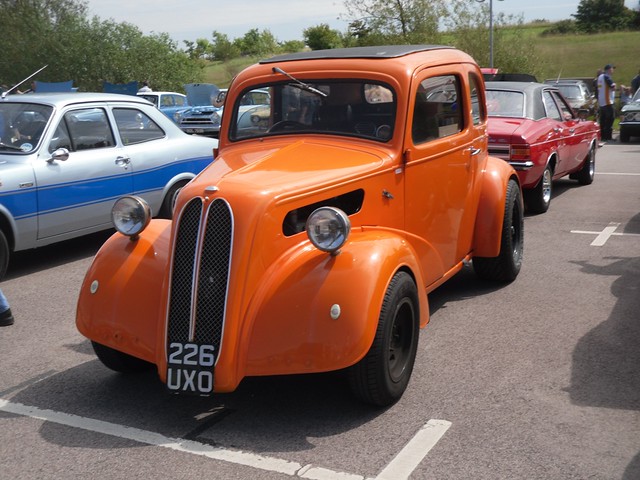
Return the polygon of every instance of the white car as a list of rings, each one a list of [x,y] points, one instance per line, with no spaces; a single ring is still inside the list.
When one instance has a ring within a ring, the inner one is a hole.
[[[213,160],[213,152],[219,142],[215,139],[187,135],[148,101],[129,95],[90,93],[38,93],[26,95],[5,95],[0,100],[0,279],[5,274],[11,252],[39,247],[112,227],[111,210],[114,201],[123,195],[132,194],[141,196],[149,203],[153,216],[171,218],[174,201],[178,191]]]

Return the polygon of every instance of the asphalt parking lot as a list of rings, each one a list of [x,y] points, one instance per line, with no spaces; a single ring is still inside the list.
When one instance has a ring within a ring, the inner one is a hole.
[[[0,331],[0,479],[117,479],[150,478],[278,479],[291,478],[334,479],[549,479],[634,480],[640,478],[640,188],[640,143],[608,143],[598,150],[595,183],[585,187],[567,179],[556,182],[549,212],[525,218],[525,261],[519,279],[507,286],[482,283],[468,267],[430,296],[431,322],[422,332],[413,378],[402,400],[387,410],[376,410],[353,401],[339,374],[247,379],[235,393],[206,398],[170,396],[152,373],[123,378],[98,363],[88,342],[74,329],[75,303],[83,275],[108,232],[17,255],[1,287],[9,299],[17,323]]]

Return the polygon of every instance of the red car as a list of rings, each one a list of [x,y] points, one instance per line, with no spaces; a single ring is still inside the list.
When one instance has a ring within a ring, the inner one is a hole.
[[[534,213],[544,213],[549,209],[552,193],[552,181],[568,175],[583,185],[591,184],[594,180],[596,152],[600,138],[600,129],[598,123],[584,119],[582,113],[574,111],[555,86],[531,82],[486,82],[486,96],[488,115],[489,153],[508,162],[517,170],[522,185],[527,211]]]

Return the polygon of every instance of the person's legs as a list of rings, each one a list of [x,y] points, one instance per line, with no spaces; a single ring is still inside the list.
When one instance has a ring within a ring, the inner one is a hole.
[[[14,319],[8,302],[4,294],[0,288],[0,326],[8,326],[14,324]]]
[[[604,141],[612,139],[613,113],[613,105],[605,105],[600,108],[601,139]]]

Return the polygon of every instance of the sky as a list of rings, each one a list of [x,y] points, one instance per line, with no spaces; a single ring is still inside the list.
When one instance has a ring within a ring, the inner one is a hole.
[[[330,28],[345,32],[348,24],[342,17],[345,13],[344,2],[340,0],[238,0],[232,1],[202,0],[87,0],[89,16],[97,16],[103,20],[111,19],[117,22],[127,22],[137,26],[144,34],[166,33],[183,48],[183,40],[194,41],[199,38],[211,40],[213,30],[225,34],[231,40],[241,37],[251,29],[268,30],[281,42],[291,40],[302,40],[304,29],[322,24],[328,24]],[[580,0],[484,0],[492,2],[494,15],[501,13],[508,15],[523,16],[525,22],[541,19],[553,21],[571,19],[571,15],[576,13]],[[629,9],[638,7],[638,0],[624,0]]]

